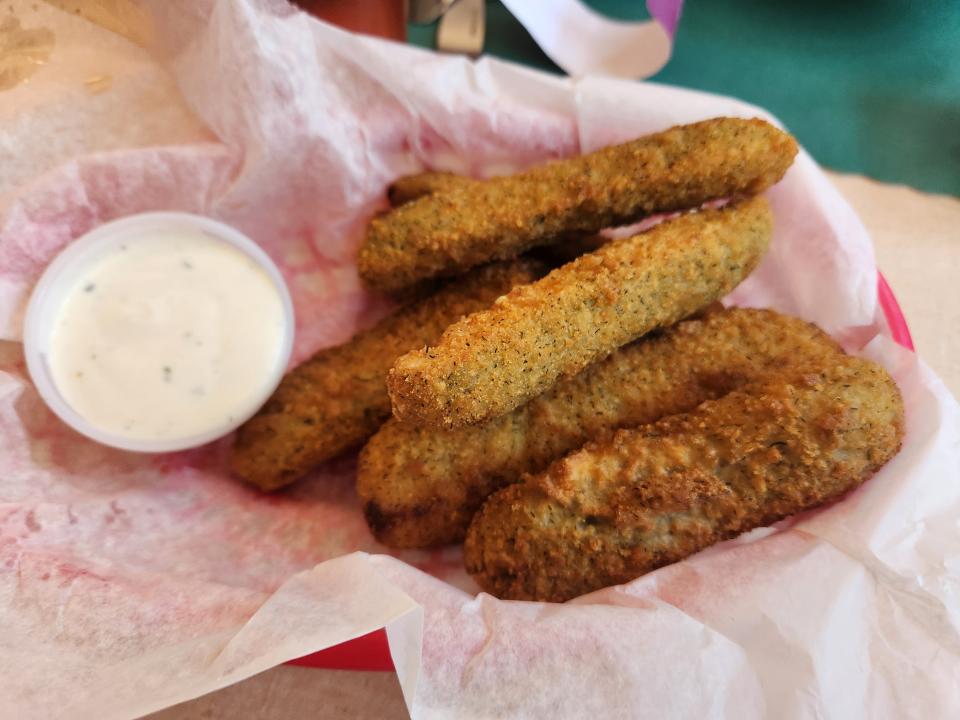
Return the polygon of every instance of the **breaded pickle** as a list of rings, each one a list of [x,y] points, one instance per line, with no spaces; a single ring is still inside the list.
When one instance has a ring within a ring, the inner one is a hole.
[[[276,391],[260,411],[239,429],[231,459],[232,469],[238,476],[263,490],[274,490],[292,483],[320,463],[364,442],[390,416],[390,403],[385,384],[387,370],[401,353],[436,340],[447,326],[467,314],[485,308],[516,285],[532,281],[542,273],[542,266],[533,260],[519,260],[485,266],[390,315],[374,326],[343,345],[322,350],[285,376]]]
[[[580,156],[543,165],[518,174],[465,183],[412,201],[371,221],[357,260],[360,274],[369,287],[390,292],[430,277],[456,275],[478,264],[516,256],[536,246],[557,241],[572,232],[589,233],[634,222],[648,215],[697,207],[709,200],[759,193],[780,180],[798,151],[793,137],[759,119],[717,118],[674,128]]]
[[[684,412],[768,374],[827,354],[840,353],[840,348],[828,335],[810,323],[769,310],[734,309],[716,311],[701,319],[686,320],[654,336],[636,341],[573,377],[562,380],[546,392],[512,412],[481,424],[446,430],[406,424],[391,418],[369,441],[359,457],[357,487],[367,520],[377,540],[395,548],[426,547],[462,542],[468,524],[486,496],[526,474],[542,471],[554,460],[615,429],[648,423],[667,415]]]
[[[484,589],[500,598],[563,601],[604,587],[625,582],[719,542],[833,500],[871,477],[898,451],[903,435],[903,403],[898,389],[886,370],[871,361],[835,354],[812,367],[795,370],[702,404],[691,413],[673,416],[636,429],[620,431],[552,464],[547,470],[501,490],[489,498],[470,525],[465,544],[465,566]]]
[[[475,313],[450,326],[433,346],[401,355],[387,377],[395,417],[405,422],[442,427],[454,427],[483,421],[507,413],[550,388],[559,378],[573,375],[647,332],[675,323],[729,293],[756,267],[766,250],[772,231],[772,218],[765,199],[757,197],[720,209],[694,212],[663,223],[642,234],[612,242],[557,269],[535,283],[516,288],[485,311]]]

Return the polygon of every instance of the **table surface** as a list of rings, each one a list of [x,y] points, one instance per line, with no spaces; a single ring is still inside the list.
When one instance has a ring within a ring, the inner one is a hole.
[[[767,109],[780,119],[823,166],[929,191],[960,195],[960,47],[960,2],[953,0],[845,0],[839,3],[826,0],[688,0],[676,34],[673,58],[652,80],[737,97]],[[560,72],[500,2],[487,1],[486,53],[551,71]],[[648,17],[641,0],[586,0],[588,4],[604,14],[623,20]],[[409,42],[433,48],[434,26],[408,26]]]

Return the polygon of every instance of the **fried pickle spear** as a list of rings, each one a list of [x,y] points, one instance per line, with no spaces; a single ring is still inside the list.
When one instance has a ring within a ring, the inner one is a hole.
[[[422,173],[401,177],[388,187],[388,199],[394,208],[422,197],[436,193],[449,191],[478,181],[468,177],[446,172],[427,171]],[[566,234],[550,244],[534,248],[530,256],[543,261],[550,267],[558,267],[588,252],[592,252],[606,243],[607,239],[599,235],[573,232]]]
[[[397,357],[405,351],[435,340],[448,325],[464,315],[486,307],[516,285],[533,281],[543,270],[535,261],[519,260],[482,267],[431,295],[399,310],[343,345],[323,350],[288,374],[265,406],[239,430],[232,454],[232,469],[241,478],[263,490],[274,490],[292,483],[317,465],[365,441],[391,413],[385,382],[387,371]]]
[[[673,416],[635,430],[621,430],[608,440],[591,444],[557,462],[544,472],[492,495],[471,523],[465,545],[466,567],[484,589],[501,598],[563,601],[606,586],[622,583],[719,542],[833,500],[868,479],[898,452],[903,434],[903,402],[896,386],[885,370],[871,361],[839,355],[817,367],[803,369],[705,403],[690,414]]]
[[[703,401],[716,398],[772,372],[842,351],[828,335],[810,323],[769,310],[734,309],[716,311],[701,319],[686,320],[656,336],[640,339],[573,377],[562,380],[551,389],[512,412],[477,425],[445,430],[407,424],[391,419],[370,439],[359,457],[357,487],[367,521],[377,540],[393,548],[427,547],[462,542],[471,519],[487,496],[525,474],[542,471],[554,460],[615,429],[650,423],[666,415],[692,410]]]
[[[456,274],[488,260],[514,257],[535,246],[555,242],[569,232],[592,233],[601,229],[631,223],[647,215],[695,207],[713,199],[759,193],[779,180],[792,162],[798,148],[792,137],[760,119],[719,118],[682,126],[578,157],[547,164],[519,174],[464,184],[414,201],[371,221],[358,258],[360,277],[373,289],[392,291],[430,277]]]
[[[401,355],[387,377],[394,414],[400,421],[452,428],[485,420],[510,411],[549,388],[562,376],[571,376],[625,344],[659,327],[669,326],[728,293],[754,269],[767,248],[773,223],[766,200],[758,197],[721,209],[692,213],[661,224],[646,233],[610,243],[554,271],[534,284],[518,287],[487,310],[470,315],[447,329],[435,346]]]

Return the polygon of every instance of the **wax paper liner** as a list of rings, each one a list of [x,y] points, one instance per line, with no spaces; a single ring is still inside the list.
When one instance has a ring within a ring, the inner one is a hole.
[[[760,717],[946,717],[960,711],[958,617],[959,408],[941,383],[914,355],[894,345],[878,310],[873,252],[862,225],[805,152],[770,195],[777,226],[770,254],[727,302],[778,308],[818,322],[852,349],[860,348],[892,370],[907,403],[907,433],[902,453],[863,487],[833,506],[720,546],[629,583],[564,605],[502,602],[481,594],[461,569],[460,549],[390,555],[369,536],[353,490],[353,458],[340,458],[287,492],[265,497],[226,476],[230,438],[194,451],[162,456],[133,455],[100,447],[65,429],[42,404],[26,376],[19,344],[19,319],[31,285],[60,247],[101,221],[143,210],[176,209],[207,213],[240,227],[272,254],[290,283],[299,319],[296,358],[343,339],[384,312],[387,303],[362,291],[352,262],[368,216],[383,205],[383,186],[396,176],[428,166],[488,175],[592,148],[678,123],[717,115],[768,116],[735,100],[654,85],[592,78],[565,81],[487,59],[476,63],[340,32],[276,2],[157,3],[155,61],[138,47],[106,40],[104,31],[42,6],[23,20],[56,28],[58,43],[47,69],[1,96],[4,106],[49,119],[70,109],[70,132],[48,135],[44,152],[9,152],[0,165],[18,180],[0,198],[0,338],[0,462],[0,717],[123,717],[146,713],[385,625],[406,702],[418,717]],[[52,70],[70,58],[111,68],[113,89],[62,105]],[[122,107],[128,148],[115,147],[95,130],[116,113]],[[166,122],[160,134],[148,113],[162,104],[144,79],[167,76]]]

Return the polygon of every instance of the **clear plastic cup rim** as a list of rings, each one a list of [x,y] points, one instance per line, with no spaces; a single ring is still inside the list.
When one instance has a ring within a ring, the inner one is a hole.
[[[281,273],[267,254],[252,240],[234,228],[211,218],[183,212],[152,212],[132,215],[102,224],[73,241],[49,264],[33,290],[27,306],[23,329],[24,354],[28,371],[42,399],[61,420],[78,432],[102,444],[125,450],[148,453],[170,452],[200,446],[230,433],[251,417],[275,390],[283,376],[292,351],[295,320],[291,297]],[[131,244],[148,233],[179,228],[199,231],[236,248],[258,264],[269,277],[282,302],[283,324],[279,351],[261,392],[250,406],[234,414],[234,420],[191,435],[158,439],[132,438],[107,431],[93,424],[71,406],[58,389],[45,359],[53,324],[66,293],[80,272],[110,249],[121,244]]]

